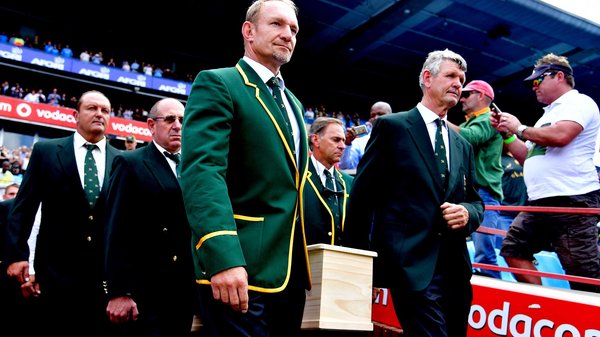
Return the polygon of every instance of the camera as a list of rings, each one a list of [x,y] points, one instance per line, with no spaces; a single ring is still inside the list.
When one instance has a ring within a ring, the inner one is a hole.
[[[368,133],[368,129],[367,129],[366,125],[360,125],[356,126],[353,126],[352,128],[354,131],[356,135],[356,136],[360,136],[365,134]]]

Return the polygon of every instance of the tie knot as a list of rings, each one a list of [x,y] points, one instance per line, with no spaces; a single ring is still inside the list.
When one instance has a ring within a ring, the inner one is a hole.
[[[332,177],[331,172],[330,174],[329,170],[326,169],[322,172],[324,172],[324,176],[329,179]]]
[[[440,118],[436,119],[435,121],[438,128],[444,125],[444,121]]]
[[[96,147],[97,149],[97,145],[88,143],[84,145],[87,149],[88,152],[90,152],[94,150]]]
[[[280,85],[279,78],[275,77],[271,77],[267,82],[267,85],[272,89],[277,88],[278,90],[281,86]]]
[[[172,160],[177,164],[179,164],[180,160],[180,154],[178,153],[174,154],[170,153],[167,151],[166,152],[165,150],[164,155]]]

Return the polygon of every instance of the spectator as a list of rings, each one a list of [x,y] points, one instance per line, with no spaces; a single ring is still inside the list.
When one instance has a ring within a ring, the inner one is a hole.
[[[10,85],[8,81],[4,81],[2,84],[1,90],[1,94],[5,96],[10,96]]]
[[[20,184],[16,183],[11,183],[4,188],[4,192],[2,200],[5,201],[10,200],[15,198],[18,192]],[[0,243],[2,243],[5,241],[1,241]]]
[[[49,104],[53,106],[60,106],[62,101],[61,95],[59,93],[58,95],[58,90],[57,88],[53,88],[53,91],[49,94],[47,98],[48,100],[48,104]]]
[[[344,226],[347,200],[352,185],[353,177],[336,169],[334,165],[338,163],[345,148],[345,128],[342,122],[335,118],[322,117],[315,120],[310,127],[309,145],[311,152],[309,164],[309,175],[304,191],[304,224],[307,244],[323,243],[340,246],[342,233]]]
[[[13,175],[13,179],[14,183],[16,183],[20,185],[22,182],[23,176],[21,168],[21,164],[18,162],[14,162],[11,166],[11,172]]]
[[[112,322],[118,324],[120,329],[130,332],[129,336],[189,337],[195,308],[196,290],[190,242],[191,234],[176,173],[181,145],[181,132],[184,107],[178,100],[168,98],[159,101],[152,108],[147,122],[153,141],[142,149],[117,156],[113,162],[107,197],[106,236],[106,270],[109,301],[106,311]],[[147,207],[147,200],[152,200],[154,205],[159,205],[165,212],[138,212]]]
[[[87,50],[83,50],[80,54],[80,60],[84,62],[90,62],[90,58],[91,56]]]
[[[131,71],[131,68],[128,62],[128,60],[127,62],[126,60],[122,62],[122,69],[126,71]]]
[[[67,58],[72,58],[73,56],[73,52],[69,45],[68,44],[63,48],[61,49],[60,53],[62,57]]]
[[[109,323],[105,310],[106,300],[103,285],[103,224],[105,179],[113,158],[119,151],[108,144],[104,134],[109,121],[110,101],[99,91],[89,91],[81,95],[75,115],[76,133],[67,137],[36,142],[29,165],[8,220],[7,258],[9,275],[24,285],[29,277],[28,246],[27,241],[31,233],[38,207],[42,203],[40,229],[37,240],[35,266],[36,280],[39,284],[41,315],[39,322],[49,334],[71,337],[84,335],[97,337],[106,336]],[[97,171],[97,175],[87,176],[85,168]]]
[[[163,73],[160,67],[156,66],[154,69],[154,71],[153,76],[155,77],[159,77],[159,78],[163,76]]]
[[[370,137],[370,130],[375,120],[379,117],[392,113],[392,108],[388,103],[379,101],[372,105],[370,112],[370,118],[367,124],[367,126],[369,133],[358,138],[355,130],[351,128],[348,128],[346,134],[346,139],[345,143],[347,147],[339,163],[339,168],[345,170],[352,169],[356,169],[360,160],[363,157],[365,149]]]
[[[299,208],[301,188],[304,184],[308,165],[308,153],[302,105],[285,85],[279,68],[290,60],[295,46],[298,26],[296,5],[290,0],[256,0],[248,9],[242,28],[245,54],[235,67],[206,70],[198,73],[188,99],[183,134],[181,185],[192,232],[196,261],[196,275],[201,288],[200,305],[203,328],[209,336],[294,336],[299,333],[306,299],[305,289],[310,288],[304,238],[300,225],[303,218]]]
[[[574,89],[575,81],[573,71],[567,58],[550,53],[537,60],[532,75],[524,80],[530,83],[538,101],[547,105],[541,118],[531,127],[522,124],[516,116],[506,112],[499,113],[491,117],[492,124],[498,131],[509,131],[515,134],[508,143],[508,149],[523,166],[524,178],[530,205],[541,206],[596,208],[600,207],[600,185],[593,161],[595,144],[600,123],[599,106],[588,96],[580,93]],[[533,263],[535,253],[551,248],[555,250],[566,274],[600,279],[600,255],[597,247],[598,233],[598,214],[567,214],[520,212],[514,220],[502,245],[501,252],[509,266],[531,270],[536,269]],[[600,287],[576,282],[569,282],[572,289],[600,292]],[[515,274],[517,280],[541,285],[541,278],[533,275]]]
[[[11,171],[11,164],[10,160],[6,159],[2,161],[2,168],[0,174],[0,186],[10,184],[14,182],[14,176]]]
[[[441,336],[466,337],[472,297],[471,278],[471,265],[466,245],[466,236],[476,230],[482,219],[484,205],[476,190],[474,155],[470,144],[453,130],[444,127],[447,111],[458,103],[465,78],[466,61],[459,55],[447,49],[430,52],[418,77],[423,94],[421,102],[412,110],[383,116],[375,120],[370,140],[356,174],[351,193],[343,239],[343,245],[376,251],[378,255],[374,269],[374,286],[389,288],[396,314],[406,336]]]
[[[130,64],[132,65],[130,67],[131,71],[136,72],[138,72],[140,67],[139,62],[138,64],[137,60],[134,60],[134,62]]]
[[[113,58],[110,58],[108,62],[107,61],[107,66],[116,67],[116,64]]]
[[[102,64],[103,59],[103,55],[101,51],[97,52],[91,57],[91,59],[92,63],[97,64]]]
[[[125,142],[125,147],[126,151],[130,151],[135,150],[137,146],[137,142],[135,137],[132,135],[130,135],[126,137]]]
[[[494,90],[487,82],[479,80],[473,80],[463,88],[460,100],[467,121],[457,126],[449,121],[447,125],[457,132],[472,145],[475,157],[476,183],[479,194],[486,205],[499,206],[503,198],[502,181],[503,170],[501,164],[501,159],[503,144],[502,136],[492,126],[490,122],[491,111],[490,105],[494,99]],[[490,234],[474,232],[471,236],[475,249],[475,255],[474,262],[492,265],[498,265],[496,257],[495,245],[496,237]],[[494,229],[499,229],[498,217],[499,211],[486,209],[481,226]],[[481,275],[500,278],[500,272],[486,269],[475,271]]]
[[[39,99],[39,95],[37,93],[35,89],[31,89],[31,91],[23,97],[23,100],[33,103],[40,103]]]

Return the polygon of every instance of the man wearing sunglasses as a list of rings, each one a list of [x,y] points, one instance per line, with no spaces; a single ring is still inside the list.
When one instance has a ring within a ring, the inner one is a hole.
[[[191,250],[189,245],[191,237],[181,190],[177,178],[184,106],[176,99],[166,98],[159,101],[150,109],[147,124],[152,136],[152,142],[140,149],[124,152],[114,159],[108,187],[105,249],[106,259],[107,292],[110,299],[106,311],[116,330],[130,332],[121,336],[160,336],[179,337],[188,336],[191,329],[196,292]],[[150,208],[154,211],[141,211]]]
[[[503,169],[501,163],[501,158],[503,145],[502,136],[492,126],[490,122],[490,105],[494,99],[494,90],[487,82],[480,80],[474,80],[467,84],[463,89],[460,100],[466,121],[458,126],[448,122],[448,126],[456,131],[472,145],[475,156],[476,179],[479,194],[486,205],[500,205],[503,198],[502,183]],[[475,247],[475,262],[484,264],[497,265],[495,246],[495,235],[474,232],[471,236]],[[481,226],[498,229],[498,223],[499,211],[485,210]],[[475,272],[481,275],[500,278],[500,272],[491,270],[482,269]]]
[[[575,82],[573,72],[566,57],[548,54],[538,60],[531,76],[525,79],[535,93],[538,101],[547,105],[541,118],[531,127],[522,124],[514,115],[504,112],[491,118],[492,125],[499,131],[509,131],[517,135],[510,141],[505,141],[516,159],[523,164],[524,175],[530,206],[562,206],[588,208],[600,208],[600,185],[593,161],[596,138],[600,124],[598,105],[589,97],[574,89]],[[567,274],[600,279],[600,258],[597,246],[597,231],[598,216],[594,214],[535,213],[521,212],[514,220],[502,245],[501,254],[511,267],[535,270],[533,253],[554,248]],[[600,292],[600,287],[583,283],[569,282],[572,289]],[[516,278],[520,281],[537,284],[542,284],[538,276],[516,274]]]

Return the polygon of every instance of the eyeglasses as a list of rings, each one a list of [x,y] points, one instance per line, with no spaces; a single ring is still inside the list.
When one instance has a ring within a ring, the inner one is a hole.
[[[466,98],[470,97],[470,95],[474,93],[479,93],[476,91],[463,91],[461,94],[461,98]]]
[[[537,78],[532,81],[532,87],[538,87],[542,82],[546,76],[551,75],[549,76],[553,76],[557,73],[555,72],[545,72],[547,73],[543,73],[540,77]]]
[[[175,122],[177,119],[182,125],[183,121],[183,117],[179,117],[175,115],[170,115],[162,117],[157,117],[151,118],[155,120],[159,120],[161,119],[165,121],[166,123],[171,124]]]

